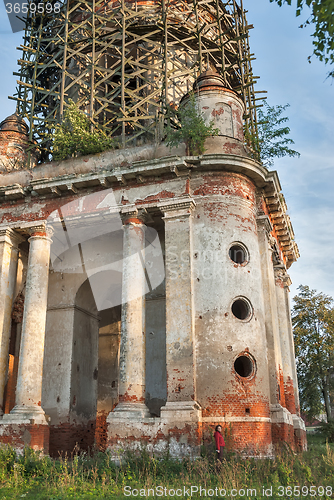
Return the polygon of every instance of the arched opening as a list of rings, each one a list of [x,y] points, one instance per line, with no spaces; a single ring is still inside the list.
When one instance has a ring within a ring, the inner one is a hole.
[[[73,335],[71,369],[70,406],[70,420],[75,426],[75,432],[71,439],[73,448],[76,444],[81,448],[85,450],[94,445],[94,436],[97,402],[97,397],[98,353],[99,323],[98,312],[90,284],[88,279],[81,286],[76,294],[74,312]]]
[[[111,303],[117,303],[116,297],[120,296],[121,279],[118,272],[111,271],[105,271],[96,274],[86,280],[77,292],[75,303],[71,381],[71,416],[85,425],[85,430],[78,444],[82,449],[93,446],[95,442],[99,449],[104,450],[106,445],[107,437],[106,417],[118,402],[118,385],[121,305],[106,307]]]

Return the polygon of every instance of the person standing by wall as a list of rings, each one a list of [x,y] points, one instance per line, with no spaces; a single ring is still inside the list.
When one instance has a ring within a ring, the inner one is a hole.
[[[215,428],[214,438],[215,438],[216,447],[217,457],[219,461],[221,461],[223,457],[224,448],[225,446],[225,442],[223,437],[221,433],[222,429],[221,425],[217,425]]]

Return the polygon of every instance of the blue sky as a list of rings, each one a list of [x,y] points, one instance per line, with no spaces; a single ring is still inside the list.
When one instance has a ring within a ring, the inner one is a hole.
[[[310,65],[306,58],[312,54],[312,25],[305,29],[297,28],[307,17],[308,11],[303,12],[299,18],[295,18],[295,8],[287,6],[279,7],[268,0],[244,0],[244,6],[248,11],[248,22],[255,27],[250,33],[251,50],[255,53],[256,59],[253,63],[254,74],[261,77],[256,86],[256,90],[267,90],[268,104],[273,105],[290,103],[287,113],[292,136],[295,142],[293,148],[301,153],[301,158],[285,158],[277,160],[273,168],[278,171],[301,256],[297,263],[293,264],[289,271],[292,281],[291,292],[293,297],[299,284],[303,284],[334,297],[334,263],[331,259],[331,253],[334,249],[334,223],[333,212],[334,196],[334,86],[332,81],[326,78],[328,68],[313,57]],[[6,97],[14,92],[16,80],[12,73],[17,70],[16,62],[20,55],[15,48],[21,44],[22,33],[12,34],[3,2],[0,2],[0,42],[1,50],[0,59],[1,67],[0,88],[1,120],[15,111],[15,103]]]

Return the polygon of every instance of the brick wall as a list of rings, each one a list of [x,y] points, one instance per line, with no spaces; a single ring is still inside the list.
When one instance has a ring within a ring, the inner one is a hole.
[[[42,451],[47,454],[49,453],[49,426],[45,425],[27,424],[28,425],[6,424],[0,424],[0,443],[11,445],[18,450],[22,449],[26,446],[34,449]]]

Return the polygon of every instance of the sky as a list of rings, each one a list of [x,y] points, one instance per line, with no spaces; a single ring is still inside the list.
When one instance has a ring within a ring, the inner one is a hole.
[[[334,82],[326,76],[329,69],[314,57],[308,63],[308,56],[312,54],[312,25],[302,29],[298,28],[307,18],[310,11],[306,7],[299,18],[295,18],[295,6],[284,5],[280,7],[268,0],[244,0],[244,7],[248,10],[247,19],[255,27],[250,32],[251,51],[255,54],[256,59],[253,63],[254,74],[260,77],[254,90],[267,90],[267,102],[272,106],[290,104],[285,113],[289,118],[290,136],[295,142],[293,148],[301,154],[300,158],[287,158],[277,159],[272,169],[277,170],[285,197],[301,256],[288,270],[293,283],[290,288],[292,298],[297,292],[297,287],[302,284],[318,291],[334,297],[334,261],[330,257],[334,247],[334,220],[333,214],[334,195]],[[15,111],[15,102],[8,100],[7,96],[13,94],[17,78],[11,74],[17,70],[17,60],[21,55],[16,49],[22,42],[22,33],[12,34],[3,2],[0,1],[0,121]]]

